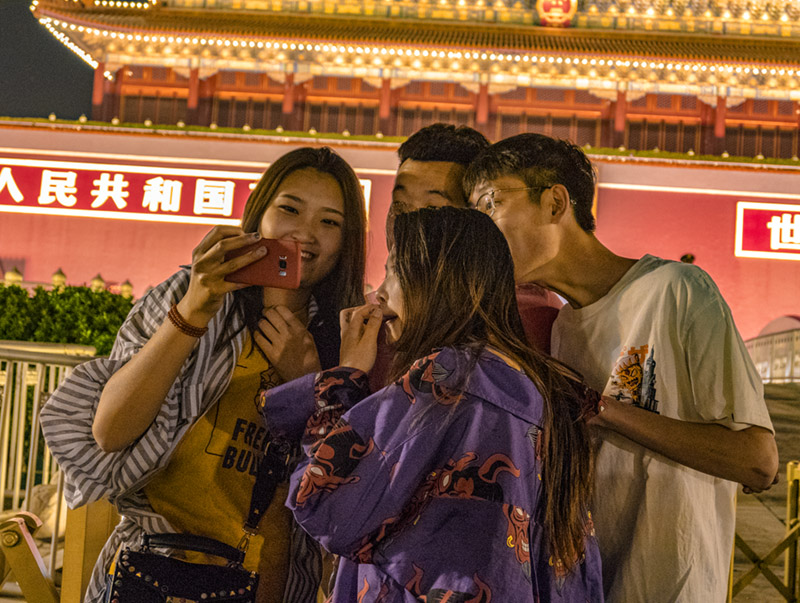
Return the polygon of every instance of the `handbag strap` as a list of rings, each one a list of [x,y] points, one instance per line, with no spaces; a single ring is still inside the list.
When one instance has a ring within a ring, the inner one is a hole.
[[[292,445],[287,439],[275,438],[268,444],[263,457],[258,466],[256,480],[253,486],[248,516],[243,526],[244,534],[236,548],[213,539],[184,533],[143,534],[142,543],[145,548],[149,546],[192,550],[221,557],[240,565],[244,560],[249,543],[250,536],[256,533],[259,522],[272,501],[279,483],[287,478],[292,449]]]
[[[290,442],[281,438],[275,438],[268,445],[265,451],[264,456],[259,464],[255,483],[252,490],[250,508],[244,526],[245,533],[254,534],[260,521],[272,500],[279,483],[286,479],[288,474],[289,462],[291,455],[292,446]]]

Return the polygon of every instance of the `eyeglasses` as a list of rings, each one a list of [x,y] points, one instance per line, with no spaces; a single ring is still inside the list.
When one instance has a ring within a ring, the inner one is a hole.
[[[525,187],[498,189],[494,189],[487,192],[480,196],[475,204],[470,205],[471,209],[476,209],[492,217],[496,207],[494,197],[497,192],[508,192],[532,190],[545,190],[552,187],[552,185],[548,185],[546,186]]]

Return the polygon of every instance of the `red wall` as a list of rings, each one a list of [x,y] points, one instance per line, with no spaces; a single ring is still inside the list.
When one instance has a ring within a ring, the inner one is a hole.
[[[52,216],[0,214],[0,253],[4,257],[21,257],[25,259],[24,277],[26,281],[49,283],[54,272],[60,267],[66,275],[68,284],[87,284],[98,272],[109,285],[119,284],[127,279],[134,285],[134,297],[140,297],[149,286],[156,285],[178,269],[181,264],[191,263],[191,251],[209,230],[208,226]]]
[[[713,278],[731,309],[738,328],[744,339],[754,338],[769,321],[780,316],[800,313],[800,261],[738,257],[734,256],[736,217],[736,202],[748,200],[765,201],[744,196],[638,191],[602,190],[598,192],[597,211],[597,238],[617,254],[637,258],[647,253],[676,261],[687,252],[695,255],[696,263]]]

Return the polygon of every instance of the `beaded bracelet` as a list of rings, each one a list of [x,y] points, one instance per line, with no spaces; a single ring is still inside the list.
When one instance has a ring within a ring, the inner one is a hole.
[[[208,327],[197,327],[188,323],[179,312],[176,304],[173,304],[167,315],[171,323],[182,333],[192,337],[200,338],[208,331]]]

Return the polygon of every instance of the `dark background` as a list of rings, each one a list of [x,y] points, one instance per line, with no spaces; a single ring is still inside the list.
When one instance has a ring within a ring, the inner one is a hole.
[[[30,0],[0,0],[0,116],[19,117],[46,117],[53,111],[59,118],[76,119],[83,113],[90,118],[93,77],[93,69],[54,37],[35,18],[29,8]]]

